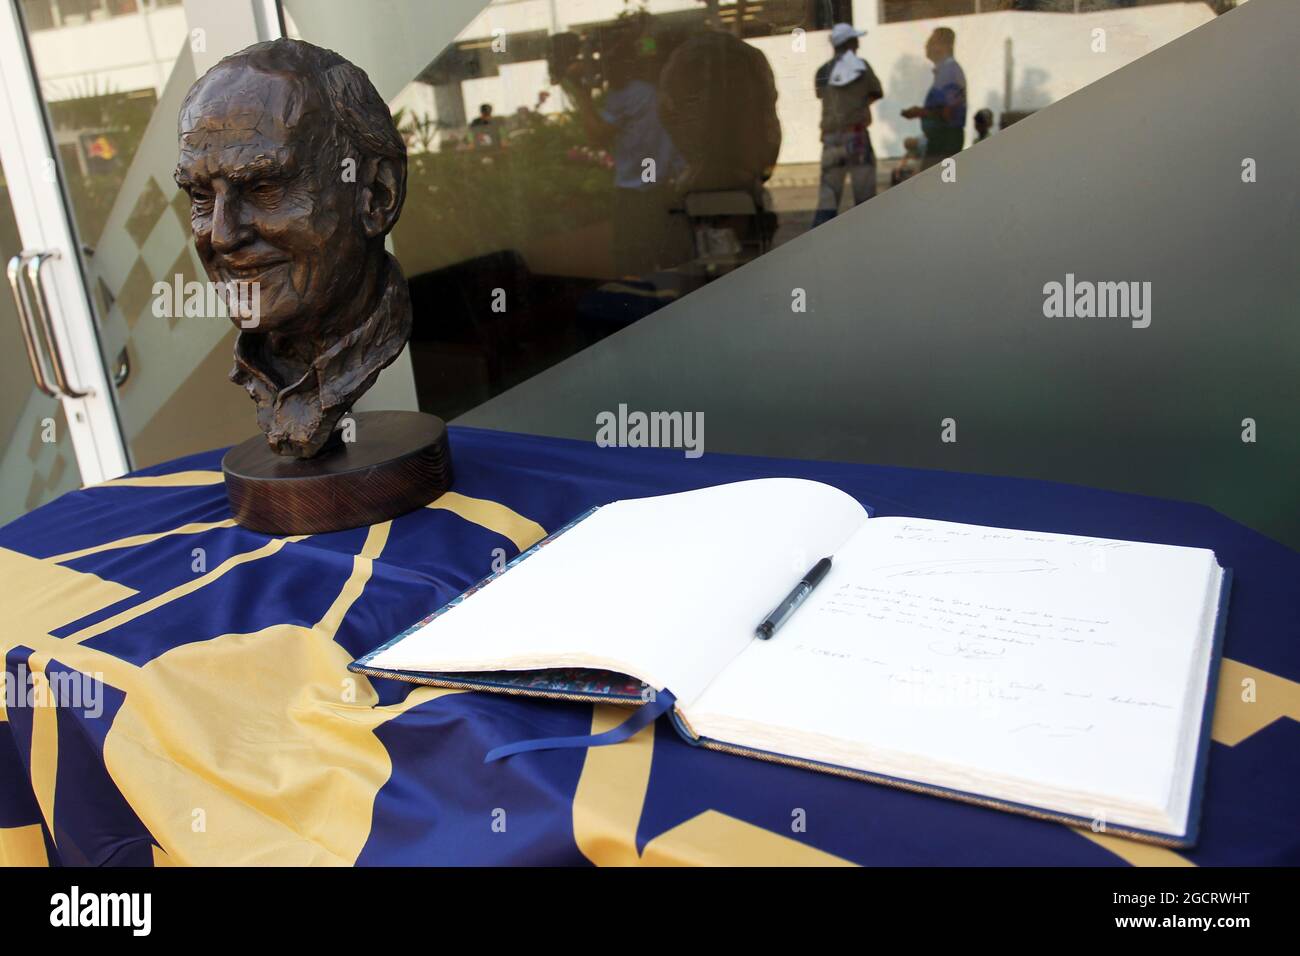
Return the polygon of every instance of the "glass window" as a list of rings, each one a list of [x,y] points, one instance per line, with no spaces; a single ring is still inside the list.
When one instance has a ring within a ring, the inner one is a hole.
[[[1041,19],[979,0],[984,16],[944,19],[976,10],[975,0],[883,0],[866,36],[832,48],[829,26],[852,20],[853,4],[816,0],[518,0],[491,2],[463,28],[421,0],[384,4],[382,17],[348,4],[285,0],[288,34],[337,50],[367,71],[390,106],[408,146],[408,193],[391,245],[408,278],[415,314],[412,357],[421,408],[449,419],[702,287],[988,135],[1214,17],[1210,3],[1151,6],[1137,33],[1121,24],[1124,42],[1107,58],[1066,56],[1078,33],[1067,17],[1050,18],[1059,28],[1042,29]],[[925,39],[957,23],[949,44],[961,78],[936,91],[935,64],[949,55]]]
[[[61,402],[35,387],[27,346],[14,299],[8,289],[0,298],[0,526],[67,491],[80,487],[82,480]],[[6,263],[23,248],[13,212],[8,179],[0,169],[0,263]],[[39,331],[29,328],[29,332],[39,345]]]
[[[21,7],[23,19],[28,30],[41,30],[53,28],[55,24],[53,11],[52,0],[23,0]]]
[[[49,6],[54,28],[29,30],[27,37],[55,148],[59,174],[74,219],[81,264],[95,312],[97,338],[113,392],[114,403],[134,467],[142,467],[195,451],[243,441],[252,429],[247,395],[228,381],[235,330],[228,319],[202,309],[159,308],[173,300],[156,292],[157,283],[179,289],[204,274],[191,240],[189,199],[173,182],[177,151],[176,123],[181,98],[197,77],[191,29],[210,29],[210,19],[235,7],[221,0],[180,4],[121,0],[55,0]],[[228,40],[207,36],[213,61],[236,35]]]
[[[977,12],[977,0],[882,0],[880,7],[880,18],[882,23],[889,23],[912,20],[973,14]],[[988,0],[988,7],[1000,7],[1016,2],[1016,0]],[[984,4],[980,3],[978,7],[982,8]]]
[[[58,7],[61,25],[68,26],[86,23],[94,17],[103,13],[103,0],[59,0]]]

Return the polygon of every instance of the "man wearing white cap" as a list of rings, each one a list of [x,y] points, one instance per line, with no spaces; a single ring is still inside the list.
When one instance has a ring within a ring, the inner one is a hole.
[[[838,211],[846,174],[852,184],[854,204],[859,204],[875,195],[876,187],[876,165],[868,130],[871,121],[870,104],[884,96],[881,84],[868,63],[857,55],[858,38],[866,34],[845,23],[838,23],[831,30],[830,41],[835,53],[831,60],[818,69],[815,78],[815,91],[822,104],[822,174],[814,226],[833,218]]]

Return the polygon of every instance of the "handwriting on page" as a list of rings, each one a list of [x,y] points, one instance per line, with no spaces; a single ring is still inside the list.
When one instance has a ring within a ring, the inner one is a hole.
[[[1051,573],[1061,569],[1052,562],[1042,558],[960,558],[916,561],[878,567],[873,569],[887,577],[917,577],[996,574],[1016,574],[1042,572]]]
[[[863,667],[894,689],[891,697],[929,705],[966,702],[998,709],[1047,706],[1049,700],[1070,701],[1085,708],[1100,705],[1128,713],[1170,710],[1170,702],[1111,692],[1083,674],[1096,674],[1119,650],[1119,626],[1104,617],[1049,612],[995,599],[979,600],[923,593],[899,583],[844,583],[828,595],[816,613],[837,622],[838,641],[799,641],[791,651],[836,659],[842,666]],[[1088,733],[1086,725],[1027,721],[1017,725],[1021,734],[1058,738]],[[1055,679],[1028,678],[1027,674],[1054,673]],[[1057,660],[1057,666],[1040,670],[1048,658]],[[860,632],[861,642],[842,639]]]
[[[1035,534],[1031,532],[1012,531],[987,528],[976,528],[942,527],[915,525],[904,523],[892,536],[895,540],[944,545],[969,545],[977,543],[1000,543],[1063,546],[1069,548],[1085,548],[1091,550],[1116,550],[1131,547],[1129,542],[1093,538]]]
[[[1116,647],[1109,620],[1051,613],[1040,610],[922,593],[903,586],[893,587],[879,585],[844,583],[819,607],[822,614],[861,619],[865,622],[908,625],[924,632],[929,639],[927,647],[933,654],[975,660],[996,658],[1015,653],[1018,648],[1033,648],[1046,641],[1106,648]]]

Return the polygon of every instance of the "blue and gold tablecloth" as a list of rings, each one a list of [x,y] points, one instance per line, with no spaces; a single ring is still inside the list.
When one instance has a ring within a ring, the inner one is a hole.
[[[621,449],[472,429],[452,429],[456,490],[414,513],[372,527],[308,537],[266,537],[233,525],[221,482],[219,452],[201,454],[64,496],[0,530],[3,644],[8,690],[0,728],[0,862],[12,864],[631,864],[637,863],[946,864],[1300,864],[1300,555],[1201,506],[1033,481],[892,468]],[[1192,851],[1177,852],[944,800],[691,748],[661,721],[623,745],[528,754],[485,766],[482,754],[505,741],[606,729],[626,714],[618,708],[512,698],[362,679],[345,665],[459,593],[499,563],[593,504],[776,474],[810,478],[840,486],[879,513],[1210,547],[1235,574],[1215,720],[1201,843]],[[90,689],[80,707],[42,705],[75,686]]]

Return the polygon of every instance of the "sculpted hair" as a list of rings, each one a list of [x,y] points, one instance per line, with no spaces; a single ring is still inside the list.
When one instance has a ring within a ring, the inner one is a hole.
[[[221,68],[243,63],[261,72],[288,74],[313,91],[330,112],[337,135],[344,141],[338,145],[347,153],[349,146],[363,157],[381,157],[396,161],[401,169],[401,196],[404,200],[407,165],[406,145],[395,124],[390,110],[365,73],[338,53],[300,40],[283,38],[256,44],[224,58],[189,89],[181,108],[182,115],[190,102],[202,88],[207,77]]]

